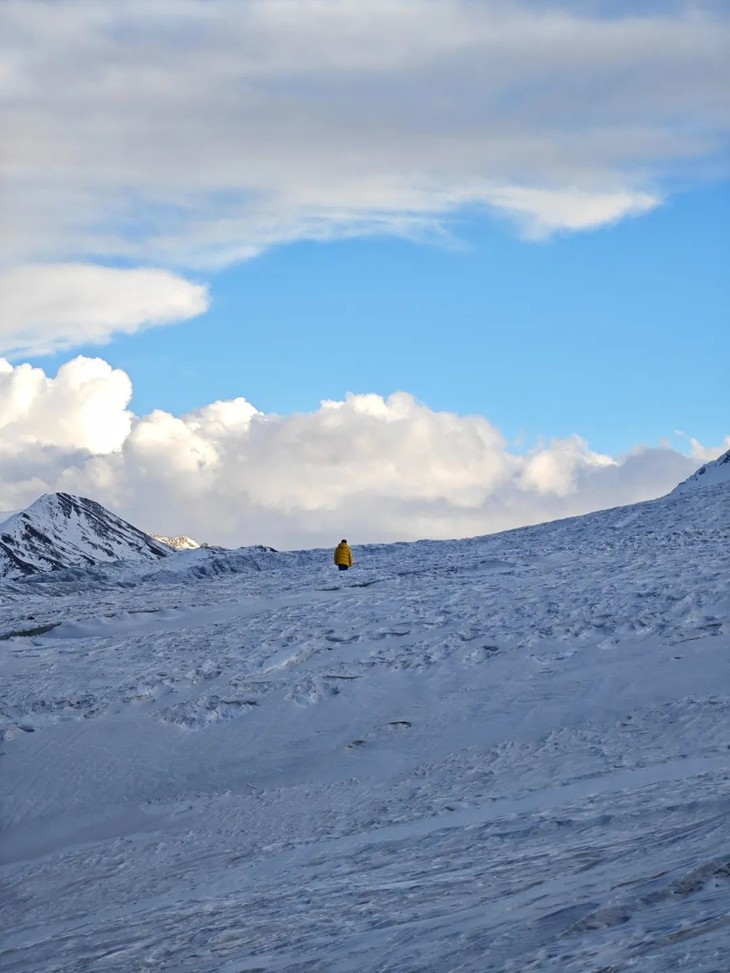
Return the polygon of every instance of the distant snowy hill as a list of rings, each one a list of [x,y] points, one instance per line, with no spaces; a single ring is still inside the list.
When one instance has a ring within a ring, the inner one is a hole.
[[[129,524],[92,500],[63,493],[43,495],[25,510],[15,514],[0,524],[0,579],[16,579],[60,568],[116,561],[155,561],[171,554],[170,548],[157,542],[145,533]]]
[[[675,488],[672,494],[682,494],[693,490],[723,483],[730,482],[730,449],[715,460],[704,465],[688,478]]]
[[[149,532],[149,536],[156,540],[177,551],[198,549],[201,545],[196,541],[186,535],[170,536],[158,534],[159,533]]]

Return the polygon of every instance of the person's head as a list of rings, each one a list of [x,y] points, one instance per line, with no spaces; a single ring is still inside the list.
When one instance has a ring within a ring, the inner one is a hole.
[[[342,544],[346,544],[348,543],[346,539],[342,539],[340,543]]]

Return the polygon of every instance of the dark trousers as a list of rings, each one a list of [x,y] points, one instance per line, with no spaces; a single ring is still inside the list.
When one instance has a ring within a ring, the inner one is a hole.
[[[344,564],[340,564],[339,563],[338,568],[340,571],[347,571],[349,566]]]

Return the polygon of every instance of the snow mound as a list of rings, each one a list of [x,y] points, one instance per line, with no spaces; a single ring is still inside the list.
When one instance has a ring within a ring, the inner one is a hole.
[[[193,549],[179,551],[179,556],[166,562],[160,562],[150,567],[146,566],[140,580],[145,581],[154,579],[157,583],[172,580],[212,578],[221,575],[261,571],[275,565],[270,556],[277,553],[270,548],[258,545],[234,550],[211,547],[197,547]]]

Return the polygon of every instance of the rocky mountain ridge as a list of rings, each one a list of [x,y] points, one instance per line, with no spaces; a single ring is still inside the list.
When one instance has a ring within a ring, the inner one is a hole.
[[[15,514],[0,524],[0,579],[17,579],[61,568],[117,561],[157,561],[173,554],[172,550],[114,514],[93,500],[64,493],[43,495],[26,509]]]

